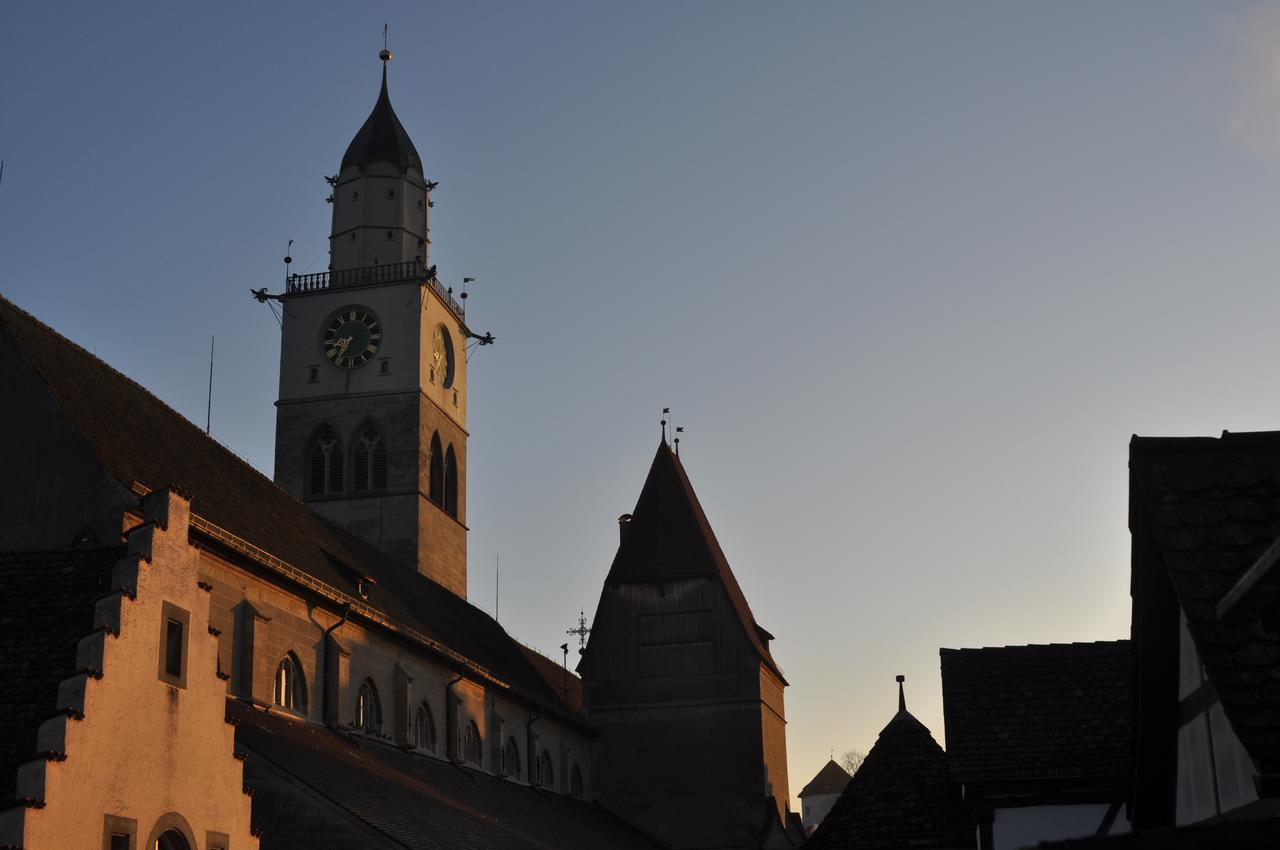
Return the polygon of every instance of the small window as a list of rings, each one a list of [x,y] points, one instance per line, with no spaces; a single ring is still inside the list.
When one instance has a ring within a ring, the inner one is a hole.
[[[309,372],[309,382],[313,383],[318,382],[319,372],[318,367],[310,367]]]
[[[353,191],[351,197],[353,201],[357,200],[359,196],[359,192],[357,191]]]
[[[501,771],[502,775],[512,777],[519,777],[520,773],[520,760],[518,747],[514,738],[508,738],[503,747],[501,755]]]
[[[131,836],[126,834],[111,834],[109,846],[110,850],[132,850]]]
[[[417,207],[420,209],[424,208],[423,207],[423,202],[421,199],[417,200]]]
[[[455,389],[452,395],[452,400],[453,406],[457,407],[458,405],[459,398],[457,390]]]
[[[168,619],[166,626],[165,651],[165,674],[177,678],[182,677],[183,653],[183,623],[174,619]]]
[[[436,752],[436,733],[432,715],[428,705],[424,702],[418,707],[415,719],[415,745],[417,749],[428,752]]]
[[[360,684],[357,695],[355,725],[360,729],[369,734],[377,734],[381,732],[382,723],[381,712],[376,690],[372,682],[367,679]]]
[[[386,239],[389,241],[394,238],[394,232],[391,230],[386,230]]]
[[[394,199],[396,195],[395,191],[396,190],[392,189],[390,191],[389,189],[387,195],[388,199]]]
[[[380,363],[380,374],[384,375],[388,375],[390,371],[389,364],[389,360],[382,360]]]
[[[280,662],[277,668],[275,680],[274,701],[277,706],[292,711],[305,712],[305,691],[301,665],[293,654],[289,653]]]
[[[436,373],[434,367],[429,367],[429,380],[433,385],[436,381]]]
[[[463,749],[464,758],[467,763],[478,766],[482,764],[483,758],[483,742],[478,727],[474,721],[468,721],[464,734]]]
[[[539,787],[548,788],[552,788],[554,777],[551,757],[548,751],[543,750],[538,760],[537,765],[536,783]]]
[[[572,768],[570,784],[570,795],[579,799],[583,798],[584,788],[583,777],[579,767],[576,763]]]

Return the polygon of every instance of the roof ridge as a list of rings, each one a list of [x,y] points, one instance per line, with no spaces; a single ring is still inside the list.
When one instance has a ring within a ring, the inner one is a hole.
[[[1117,638],[1092,641],[1081,641],[1059,642],[1019,644],[975,647],[943,647],[939,648],[940,653],[982,652],[997,650],[1011,650],[1057,648],[1091,646],[1112,646],[1118,648],[1122,645],[1127,645],[1131,642],[1129,638]]]

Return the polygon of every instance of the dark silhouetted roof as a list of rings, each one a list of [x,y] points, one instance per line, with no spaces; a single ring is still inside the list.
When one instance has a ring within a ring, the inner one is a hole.
[[[1280,845],[1280,818],[1236,819],[1229,817],[1171,828],[1152,829],[1118,835],[1089,837],[1067,840],[1043,842],[1033,846],[1042,850],[1271,850]]]
[[[850,775],[841,765],[830,759],[808,784],[801,790],[797,796],[802,798],[807,796],[833,794],[841,793],[850,780]]]
[[[362,170],[375,163],[382,162],[391,164],[403,172],[411,168],[422,172],[422,163],[417,151],[391,105],[388,92],[386,67],[384,62],[381,90],[373,110],[351,142],[342,159],[341,169],[354,165]]]
[[[746,599],[721,549],[682,465],[664,439],[659,445],[644,485],[606,579],[606,584],[656,582],[692,578],[717,578],[725,589],[749,639],[766,664],[781,678],[782,674],[765,642],[768,633],[756,624]]]
[[[246,776],[253,789],[253,826],[262,832],[261,850],[308,847],[328,850],[324,835],[317,835],[311,819],[299,813],[300,806],[319,805],[342,810],[397,847],[422,850],[655,850],[660,846],[599,806],[381,744],[358,741],[324,727],[262,711],[231,700],[227,712],[236,725],[236,743],[247,752]],[[287,775],[295,785],[309,789],[314,796],[300,801],[296,789],[267,782],[254,784],[260,761]]]
[[[1273,613],[1280,602],[1280,571],[1273,568],[1219,621],[1215,607],[1280,535],[1280,432],[1225,434],[1220,438],[1132,438],[1129,460],[1136,484],[1135,509],[1145,509],[1201,660],[1236,733],[1253,758],[1280,758],[1280,626]]]
[[[123,547],[89,550],[0,554],[0,683],[0,715],[0,804],[13,799],[17,766],[36,757],[37,727],[55,714],[59,682],[76,672],[76,651],[79,640],[93,631],[94,602],[110,590],[112,569],[123,553]]]
[[[567,669],[559,663],[522,644],[521,649],[536,671],[541,675],[547,686],[558,693],[562,693],[562,699],[571,711],[580,711],[583,703],[583,685],[578,675]]]
[[[947,755],[933,739],[928,729],[904,709],[898,712],[880,734],[878,740],[829,813],[804,848],[808,850],[839,850],[843,848],[874,850],[969,848],[975,847],[975,829],[966,813],[950,801],[947,770]]]
[[[409,626],[484,667],[531,699],[552,704],[560,711],[559,689],[550,687],[519,646],[492,617],[412,568],[393,561],[358,537],[325,520],[131,380],[0,297],[0,332],[8,331],[15,338],[64,411],[105,466],[109,474],[127,488],[135,481],[154,491],[173,484],[192,496],[192,512],[335,588],[348,592],[354,590],[353,577],[365,574],[377,581],[368,591],[368,602],[395,622]]]
[[[1075,777],[1123,777],[1128,773],[1134,666],[1128,640],[1102,642],[940,650],[948,760],[952,779],[961,782],[1016,779],[1045,779]]]

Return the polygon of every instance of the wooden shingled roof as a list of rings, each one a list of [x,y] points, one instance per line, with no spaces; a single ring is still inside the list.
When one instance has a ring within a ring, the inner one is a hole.
[[[606,579],[606,584],[657,582],[693,578],[711,578],[723,586],[749,640],[767,667],[785,682],[781,669],[773,659],[768,644],[771,635],[756,623],[748,603],[706,517],[682,464],[664,439],[659,445],[636,505]]]

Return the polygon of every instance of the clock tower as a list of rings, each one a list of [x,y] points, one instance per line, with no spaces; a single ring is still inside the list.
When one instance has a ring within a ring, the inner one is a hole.
[[[346,149],[337,176],[325,179],[331,184],[332,223],[329,272],[288,276],[282,297],[283,322],[275,453],[275,481],[320,513],[464,598],[467,590],[466,549],[466,343],[469,336],[462,307],[436,277],[428,259],[430,191],[419,154],[391,106],[386,80],[390,51],[383,50],[382,86],[375,107]]]

